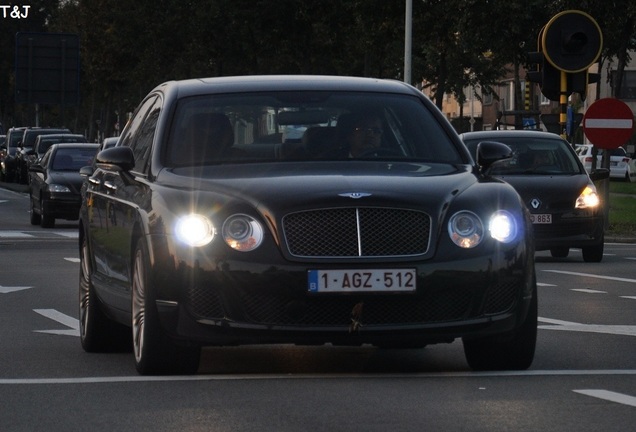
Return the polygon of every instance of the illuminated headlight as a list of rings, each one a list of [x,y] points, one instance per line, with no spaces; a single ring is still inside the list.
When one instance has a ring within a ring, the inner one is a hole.
[[[48,185],[48,191],[54,193],[70,193],[71,191],[67,186],[56,184],[52,184]]]
[[[465,211],[460,211],[452,216],[449,221],[448,230],[450,237],[455,244],[463,248],[471,248],[477,246],[483,238],[483,225],[478,216],[471,212]]]
[[[505,211],[498,211],[491,216],[489,224],[489,230],[491,237],[503,243],[508,243],[516,239],[518,230],[515,218],[509,213]]]
[[[215,233],[214,227],[212,223],[207,217],[196,214],[189,214],[178,219],[175,225],[175,235],[180,241],[194,247],[198,247],[207,245],[213,240]]]
[[[222,230],[222,234],[225,241],[230,247],[238,251],[247,252],[255,249],[262,243],[264,231],[260,223],[250,216],[242,214],[237,214],[228,218],[223,225]]]
[[[594,187],[590,186],[586,186],[586,187],[576,200],[575,208],[582,209],[595,207],[599,205],[600,201],[599,197]]]

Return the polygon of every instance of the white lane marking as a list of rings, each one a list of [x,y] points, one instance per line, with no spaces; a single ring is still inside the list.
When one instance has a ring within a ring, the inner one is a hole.
[[[608,293],[606,291],[602,291],[590,289],[571,289],[571,291],[583,292],[585,293],[600,294],[604,294]]]
[[[630,299],[636,300],[636,296],[622,296],[619,298]]]
[[[636,279],[618,278],[620,277],[604,276],[586,273],[572,272],[568,271],[552,270],[540,270],[544,272],[549,272],[563,274],[588,277],[608,280],[612,280],[619,281],[623,282],[636,283]]]
[[[34,309],[34,313],[35,312],[45,317],[53,320],[57,322],[70,328],[71,329],[55,330],[34,330],[34,332],[51,334],[62,335],[75,336],[79,336],[79,321],[54,309]]]
[[[13,292],[15,292],[32,288],[32,286],[9,287],[0,286],[0,293],[5,294]]]
[[[609,401],[631,406],[636,407],[636,397],[610,391],[598,389],[583,389],[579,390],[572,390],[577,393],[597,398]]]
[[[57,235],[69,238],[77,238],[79,237],[79,233],[76,231],[55,231],[51,233],[53,233]]]
[[[100,383],[154,382],[199,381],[262,380],[291,379],[343,379],[341,378],[352,379],[369,378],[356,373],[357,374],[338,374],[334,375],[324,374],[258,374],[248,375],[244,374],[230,375],[198,375],[176,376],[140,376],[134,375],[128,376],[67,378],[31,378],[0,379],[0,385],[26,385],[49,384],[75,384]],[[402,378],[406,376],[416,378],[480,377],[541,376],[627,376],[636,375],[636,370],[540,370],[518,371],[484,372],[438,372],[406,374],[385,374],[373,375],[373,378]]]
[[[548,287],[553,287],[558,286],[553,284],[541,283],[537,282],[537,286]]]
[[[24,232],[18,231],[0,231],[0,238],[33,238],[34,236],[30,234]]]
[[[538,329],[550,330],[569,331],[595,333],[606,334],[619,335],[636,336],[636,326],[624,325],[606,325],[586,324],[539,317],[537,321],[553,325],[539,325]]]
[[[75,263],[79,263],[81,259],[72,257],[66,257],[68,258],[64,258],[64,260]]]

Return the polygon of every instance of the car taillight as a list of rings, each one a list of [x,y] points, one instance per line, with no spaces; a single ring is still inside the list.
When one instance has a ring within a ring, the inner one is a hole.
[[[623,158],[622,161],[624,163],[628,163],[630,162],[630,158]]]
[[[585,160],[586,164],[587,162],[591,163],[593,159],[592,157],[586,157]]]

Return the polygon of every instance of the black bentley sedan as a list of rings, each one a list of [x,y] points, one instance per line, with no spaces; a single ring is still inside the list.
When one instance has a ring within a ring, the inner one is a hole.
[[[43,228],[52,228],[55,224],[55,219],[78,220],[81,203],[81,196],[80,191],[83,181],[79,171],[83,166],[91,164],[97,152],[99,144],[83,143],[52,144],[40,160],[30,165],[29,169],[30,215],[30,222],[34,225],[40,224]]]
[[[513,150],[513,157],[492,167],[488,173],[502,179],[514,186],[522,197],[531,214],[534,226],[535,250],[550,250],[552,257],[564,258],[569,255],[570,248],[580,248],[584,262],[600,262],[603,256],[604,246],[604,213],[601,200],[593,181],[609,178],[608,170],[599,169],[595,172],[588,174],[570,144],[558,135],[546,132],[526,130],[498,130],[463,133],[461,137],[470,149],[475,152],[479,143],[485,141],[494,141],[506,144]]]
[[[140,374],[196,373],[202,346],[210,345],[271,344],[323,344],[415,348],[462,338],[467,362],[474,369],[526,369],[533,362],[537,328],[537,297],[531,217],[515,188],[500,180],[483,176],[468,151],[439,110],[419,90],[398,81],[332,76],[240,76],[167,82],[155,88],[143,99],[114,147],[98,152],[95,169],[83,168],[86,184],[80,216],[80,269],[79,297],[81,344],[87,352],[112,351],[132,341],[136,368]],[[484,143],[477,151],[477,161],[484,169],[512,155],[504,144]]]

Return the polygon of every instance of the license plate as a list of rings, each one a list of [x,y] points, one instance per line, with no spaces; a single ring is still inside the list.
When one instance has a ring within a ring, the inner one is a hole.
[[[339,293],[362,292],[414,292],[416,289],[416,273],[415,269],[350,269],[346,270],[308,270],[308,291],[312,293]]]
[[[551,224],[552,222],[552,215],[550,214],[531,214],[531,219],[533,224]]]

